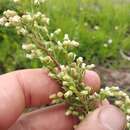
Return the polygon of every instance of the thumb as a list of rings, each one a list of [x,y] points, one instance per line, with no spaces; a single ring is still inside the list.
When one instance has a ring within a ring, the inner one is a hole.
[[[124,130],[126,125],[126,120],[125,116],[121,110],[116,107],[112,105],[104,105],[97,109],[93,112],[90,114],[89,115],[85,120],[83,120],[77,128],[76,130]]]

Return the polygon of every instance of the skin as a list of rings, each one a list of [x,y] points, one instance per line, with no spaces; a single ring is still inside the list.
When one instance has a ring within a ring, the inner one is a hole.
[[[60,90],[60,86],[55,81],[50,78],[45,70],[37,69],[27,69],[29,70],[25,70],[17,71],[5,74],[0,76],[0,130],[73,130],[73,125],[78,123],[78,120],[74,117],[69,116],[69,117],[65,116],[65,111],[67,107],[65,104],[54,105],[49,107],[43,108],[40,109],[26,114],[22,114],[26,107],[29,107],[49,104],[50,102],[49,95],[50,95],[59,91]],[[114,106],[111,105],[107,102],[100,106],[93,112],[88,115],[85,120],[82,121],[76,129],[77,130],[124,130],[126,123],[125,116],[119,109]],[[99,90],[100,86],[100,79],[97,73],[93,71],[86,71],[85,75],[84,76],[84,81],[88,86],[92,86],[93,90],[94,91],[95,91]]]

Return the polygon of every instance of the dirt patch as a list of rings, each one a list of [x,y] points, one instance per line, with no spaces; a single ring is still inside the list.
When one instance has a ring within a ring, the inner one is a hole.
[[[103,86],[107,86],[105,85],[109,86],[114,85],[122,87],[126,88],[124,87],[129,87],[130,89],[130,69],[125,69],[127,70],[121,69],[119,70],[109,69],[101,67],[97,67],[96,70],[99,74],[100,75],[102,80]]]

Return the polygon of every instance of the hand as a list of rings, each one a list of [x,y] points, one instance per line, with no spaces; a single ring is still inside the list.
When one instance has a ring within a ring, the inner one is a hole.
[[[21,115],[26,107],[29,107],[41,105],[50,103],[49,95],[50,95],[59,91],[60,90],[60,86],[54,81],[50,78],[48,76],[47,72],[43,70],[39,69],[35,69],[31,70],[24,70],[13,72],[3,75],[0,76],[0,130],[71,130],[73,129],[73,125],[77,123],[77,119],[73,117],[68,117],[64,115],[66,108],[65,104],[56,105],[45,108],[25,114]],[[102,106],[98,108],[87,117],[86,118],[79,126],[76,130],[123,130],[124,127],[126,123],[125,122],[125,117],[123,113],[117,108],[111,105],[107,104]],[[87,71],[84,77],[84,81],[87,85],[92,86],[93,86],[93,90],[96,91],[100,88],[100,79],[98,75],[94,72],[92,71]]]

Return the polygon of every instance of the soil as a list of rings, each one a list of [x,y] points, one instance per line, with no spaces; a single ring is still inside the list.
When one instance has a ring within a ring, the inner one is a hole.
[[[104,86],[108,85],[106,86],[111,86],[113,85],[121,87],[126,88],[126,87],[130,89],[130,69],[121,69],[119,70],[109,69],[102,67],[97,67],[96,70],[99,74],[102,80],[102,85]]]

